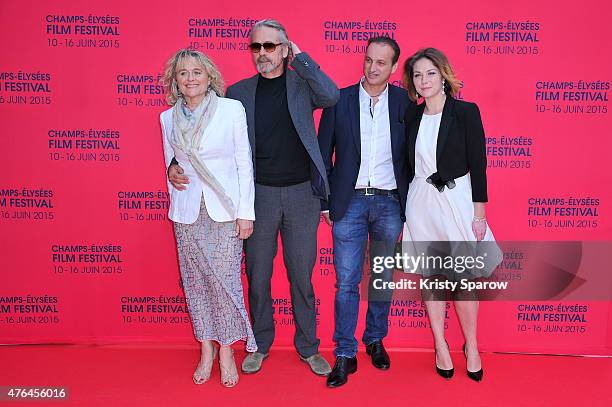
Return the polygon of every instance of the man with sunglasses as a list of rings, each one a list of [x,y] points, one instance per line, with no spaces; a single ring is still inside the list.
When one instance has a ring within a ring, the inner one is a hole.
[[[296,44],[288,40],[284,27],[275,20],[261,20],[252,28],[250,49],[258,74],[238,82],[227,89],[227,97],[241,101],[246,111],[249,138],[253,154],[255,177],[255,221],[253,234],[245,241],[246,267],[249,284],[248,294],[251,318],[258,351],[247,355],[241,366],[244,373],[254,373],[260,370],[274,339],[275,331],[271,291],[271,281],[280,231],[284,259],[290,285],[291,303],[295,324],[294,344],[301,359],[306,362],[314,373],[326,376],[332,369],[318,351],[319,340],[316,335],[316,316],[315,297],[311,279],[317,252],[317,231],[320,220],[320,199],[326,200],[330,192],[324,164],[317,141],[313,115],[313,109],[333,106],[340,96],[335,84],[306,53],[300,51]],[[169,181],[179,183],[186,180],[180,177],[180,169],[172,165],[169,171]]]
[[[336,280],[334,337],[336,362],[327,379],[327,387],[339,387],[347,382],[349,374],[356,372],[358,343],[355,336],[360,300],[359,289],[367,244],[370,239],[370,256],[392,257],[403,225],[408,184],[408,173],[404,114],[410,103],[407,91],[388,83],[390,77],[397,69],[400,50],[395,40],[385,37],[369,38],[363,64],[363,76],[359,83],[340,90],[340,100],[334,107],[324,109],[320,123],[318,140],[332,188],[329,203],[323,201],[323,217],[332,227]],[[365,329],[362,340],[374,366],[382,371],[390,368],[390,360],[382,341],[388,331],[388,317],[392,292],[388,290],[376,290],[382,286],[373,284],[374,280],[392,281],[393,268],[385,268],[382,272],[371,275],[368,288],[368,306]],[[331,161],[335,152],[335,162]]]

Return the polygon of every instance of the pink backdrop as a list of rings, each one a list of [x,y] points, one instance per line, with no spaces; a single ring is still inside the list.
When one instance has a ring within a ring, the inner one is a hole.
[[[166,60],[176,49],[191,45],[212,56],[229,84],[255,73],[247,47],[250,27],[259,19],[273,17],[284,23],[291,39],[312,56],[341,88],[354,83],[360,78],[365,41],[372,32],[394,37],[402,48],[401,62],[420,47],[433,46],[445,51],[464,84],[459,98],[479,103],[486,131],[489,159],[489,220],[498,240],[543,240],[609,241],[612,235],[612,177],[605,155],[611,149],[609,104],[610,84],[610,6],[605,0],[583,0],[578,7],[558,1],[456,1],[451,5],[411,3],[334,2],[312,1],[262,5],[244,1],[201,3],[149,1],[4,1],[0,5],[0,116],[3,130],[0,142],[5,171],[0,184],[0,343],[96,343],[140,341],[187,342],[194,341],[180,285],[172,225],[167,219],[167,198],[158,114],[166,108],[157,80]],[[612,354],[612,321],[610,301],[482,302],[480,317],[480,338],[483,350],[583,354]],[[319,256],[313,279],[318,300],[319,334],[323,346],[332,346],[334,277],[330,228],[322,223],[319,229]],[[396,300],[392,306],[388,347],[429,347],[430,335],[422,303]],[[277,326],[276,344],[291,345],[293,330],[287,280],[280,255],[276,261],[273,288]],[[521,253],[507,254],[505,278],[510,280],[520,274]],[[455,313],[449,312],[448,327],[452,342],[461,343]],[[569,314],[579,322],[559,322],[559,314]],[[579,305],[566,312],[559,305]],[[393,78],[397,85],[401,79],[400,68]],[[602,272],[610,271],[608,263],[600,265]],[[363,314],[357,334],[362,335]]]

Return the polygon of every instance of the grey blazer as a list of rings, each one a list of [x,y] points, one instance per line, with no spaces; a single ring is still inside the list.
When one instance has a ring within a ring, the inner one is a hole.
[[[294,70],[287,70],[286,79],[288,106],[289,112],[300,139],[309,155],[311,163],[311,182],[313,194],[321,199],[327,200],[330,191],[325,167],[319,147],[317,139],[313,115],[314,109],[330,107],[336,104],[340,96],[337,86],[327,75],[320,70],[320,66],[305,52],[301,52],[294,57],[290,65]],[[248,130],[248,134],[254,161],[255,157],[255,108],[256,92],[259,74],[240,81],[227,88],[226,97],[240,101],[246,110]]]

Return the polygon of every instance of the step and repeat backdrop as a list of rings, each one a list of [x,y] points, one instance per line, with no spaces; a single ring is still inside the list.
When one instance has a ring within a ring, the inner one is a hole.
[[[497,277],[511,283],[529,277],[527,242],[566,242],[561,253],[575,263],[567,287],[580,294],[580,283],[597,281],[605,295],[536,298],[527,296],[481,303],[479,325],[481,347],[486,351],[608,355],[612,353],[612,311],[609,280],[597,278],[611,273],[605,254],[612,237],[612,173],[609,169],[611,73],[610,25],[611,7],[605,0],[584,0],[577,8],[573,2],[460,0],[443,4],[415,4],[409,2],[321,1],[280,3],[266,6],[244,1],[196,3],[154,1],[0,1],[0,90],[1,150],[5,168],[0,183],[0,343],[55,343],[194,342],[181,285],[172,225],[167,217],[168,200],[158,115],[167,108],[159,79],[165,62],[178,48],[193,47],[213,57],[228,85],[256,73],[247,47],[251,28],[259,19],[276,18],[286,26],[291,40],[311,55],[341,88],[360,80],[366,40],[381,34],[397,39],[402,49],[400,64],[420,47],[433,46],[445,51],[463,84],[459,98],[479,103],[486,133],[490,202],[487,207],[489,222],[499,242],[521,241],[517,249],[506,249]],[[424,305],[415,297],[396,296],[390,309],[388,347],[430,347],[431,337]],[[320,223],[317,261],[313,279],[317,296],[319,336],[323,346],[332,346],[334,285],[333,248],[329,226]],[[273,293],[278,345],[291,345],[294,328],[287,278],[280,254],[275,262]],[[449,304],[447,323],[451,345],[459,347],[462,340],[455,314]],[[391,80],[401,86],[400,68]],[[357,335],[362,335],[364,302]]]

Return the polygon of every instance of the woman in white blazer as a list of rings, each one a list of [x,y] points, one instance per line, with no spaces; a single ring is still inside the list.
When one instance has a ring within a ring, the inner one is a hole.
[[[253,231],[254,211],[254,186],[252,158],[248,137],[245,110],[240,102],[224,98],[224,84],[218,69],[208,57],[199,51],[184,49],[178,51],[167,63],[163,79],[167,92],[167,100],[172,107],[160,114],[166,169],[175,157],[190,181],[184,186],[168,182],[170,201],[169,217],[174,223],[181,276],[196,339],[201,342],[201,357],[192,379],[197,385],[209,380],[217,349],[214,342],[219,344],[219,360],[222,384],[230,388],[239,382],[231,345],[238,340],[246,340],[246,351],[253,352],[257,349],[251,326],[245,309],[241,276],[242,240],[248,238]]]

